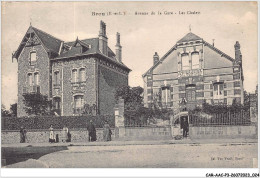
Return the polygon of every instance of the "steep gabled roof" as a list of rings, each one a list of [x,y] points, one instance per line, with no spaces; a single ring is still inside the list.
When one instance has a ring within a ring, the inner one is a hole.
[[[98,54],[102,56],[107,58],[108,60],[117,64],[131,71],[124,63],[118,61],[115,57],[115,53],[108,47],[108,56],[105,55],[100,52],[99,47],[99,38],[93,38],[89,39],[79,40],[77,39],[76,41],[78,40],[78,42],[82,44],[89,45],[90,47],[88,50],[82,53],[83,52],[79,49],[81,48],[73,47],[74,44],[75,46],[75,41],[70,42],[65,42],[64,44],[69,46],[71,47],[70,50],[61,52],[61,54],[57,57],[52,60],[54,60],[66,58],[78,56],[82,56],[90,54]]]
[[[93,39],[78,40],[78,41],[81,45],[88,46],[89,46],[88,50],[82,53],[81,49],[75,46],[75,41],[69,42],[67,42],[63,43],[71,47],[68,51],[62,51],[60,55],[57,58],[57,59],[62,58],[66,58],[84,54],[84,55],[89,54],[97,53],[98,51],[98,38],[91,38]]]
[[[187,34],[182,38],[178,41],[176,42],[179,43],[180,43],[192,41],[202,40],[202,38],[200,38],[200,37],[196,35],[191,32],[190,32]]]
[[[59,39],[45,32],[34,27],[32,27],[34,31],[40,39],[42,42],[45,48],[46,48],[50,51],[52,51],[56,53],[58,53],[61,45],[62,40]]]
[[[40,42],[47,52],[51,52],[55,54],[56,57],[51,60],[63,59],[73,57],[82,56],[92,54],[98,54],[102,56],[107,58],[108,60],[117,64],[122,67],[127,69],[131,71],[126,65],[121,62],[117,61],[115,57],[116,56],[114,52],[108,47],[108,54],[107,56],[101,53],[99,49],[99,38],[92,38],[88,39],[80,40],[78,38],[74,41],[70,42],[65,42],[45,32],[34,27],[30,26],[27,31],[23,39],[18,48],[15,52],[12,57],[18,59],[19,56],[22,50],[31,36],[31,35],[28,34],[34,33],[37,38],[38,36],[38,38]],[[78,47],[77,44],[81,44]]]
[[[176,50],[176,46],[178,45],[174,45],[160,60],[149,69],[148,68],[147,72],[146,72],[141,76],[144,77],[145,77],[149,72],[155,68],[161,63],[162,63],[163,60],[170,54],[175,50]]]
[[[18,59],[19,56],[22,50],[26,44],[26,40],[28,40],[27,34],[28,35],[30,33],[34,33],[38,38],[43,46],[47,52],[53,52],[57,54],[58,54],[60,46],[61,46],[62,40],[56,38],[49,34],[38,29],[34,27],[30,26],[27,31],[23,39],[18,48],[15,52],[13,56],[14,58]]]
[[[149,73],[149,72],[155,68],[170,54],[175,50],[178,45],[178,44],[188,42],[201,40],[202,43],[222,56],[229,60],[233,62],[235,61],[235,59],[226,54],[212,45],[205,41],[200,37],[190,32],[187,34],[177,42],[177,44],[172,47],[159,61],[155,64],[146,72],[141,76],[144,77]]]

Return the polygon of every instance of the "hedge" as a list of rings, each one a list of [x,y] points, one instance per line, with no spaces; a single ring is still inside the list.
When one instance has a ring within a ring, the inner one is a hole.
[[[51,124],[52,124],[53,128],[56,129],[61,129],[65,126],[64,125],[68,127],[69,129],[82,128],[87,128],[87,126],[90,122],[90,120],[92,120],[96,128],[102,128],[106,120],[109,124],[111,128],[115,126],[115,119],[114,115],[100,115],[98,116],[63,116],[59,117],[51,116],[26,117],[19,117],[21,118],[13,117],[2,117],[1,120],[1,129],[4,130],[20,130],[21,126],[22,126],[26,129],[49,129]]]

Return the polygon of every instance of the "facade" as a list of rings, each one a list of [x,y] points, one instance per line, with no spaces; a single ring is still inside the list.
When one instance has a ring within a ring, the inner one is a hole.
[[[103,115],[112,114],[115,102],[114,95],[115,89],[119,86],[124,85],[128,85],[128,75],[130,70],[122,61],[122,47],[120,43],[120,34],[117,32],[116,54],[108,46],[108,39],[106,33],[106,24],[101,21],[99,34],[97,38],[81,40],[77,39],[72,42],[65,42],[50,35],[34,27],[30,26],[17,50],[13,55],[13,58],[16,58],[18,63],[18,104],[17,113],[19,117],[28,115],[24,112],[23,93],[34,92],[39,92],[47,96],[53,102],[53,108],[58,115],[65,116],[78,115],[82,113],[84,106],[90,107],[94,110],[94,114],[98,113]]]
[[[160,59],[157,53],[153,56],[153,66],[143,75],[144,85],[144,102],[147,107],[152,107],[154,104],[163,107],[172,109],[176,112],[180,112],[184,103],[187,110],[192,109],[197,106],[201,106],[204,101],[210,104],[225,104],[230,105],[235,101],[242,104],[244,100],[243,83],[244,77],[243,79],[242,56],[240,50],[240,45],[238,41],[234,44],[235,52],[235,58],[233,58],[216,48],[214,44],[210,44],[198,36],[190,32],[181,39]]]

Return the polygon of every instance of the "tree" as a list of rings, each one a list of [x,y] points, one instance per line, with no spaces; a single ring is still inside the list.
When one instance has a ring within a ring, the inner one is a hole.
[[[29,115],[46,115],[50,114],[51,103],[52,102],[48,100],[48,96],[47,95],[43,95],[39,93],[27,93],[23,95],[24,99],[23,100],[25,107],[24,106],[25,112]]]
[[[5,105],[2,104],[1,107],[1,115],[2,117],[6,117],[10,116],[10,114],[8,110],[6,109]]]
[[[115,94],[115,99],[118,101],[119,98],[124,99],[124,103],[125,109],[124,113],[126,117],[135,122],[135,123],[140,122],[144,122],[144,118],[148,118],[147,117],[143,116],[150,112],[147,112],[147,108],[144,107],[143,102],[143,95],[142,97],[143,91],[144,91],[142,87],[138,86],[139,87],[122,86],[120,87],[118,87]]]
[[[11,104],[10,107],[10,111],[11,115],[17,117],[17,103],[13,103],[15,104]]]

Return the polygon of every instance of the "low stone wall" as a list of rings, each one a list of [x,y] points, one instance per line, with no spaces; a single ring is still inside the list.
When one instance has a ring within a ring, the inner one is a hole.
[[[197,139],[201,138],[208,139],[215,138],[213,139],[230,138],[257,138],[257,126],[255,125],[251,125],[247,126],[223,126],[199,127],[190,127],[189,130],[189,135],[191,139]]]
[[[36,129],[38,130],[27,130],[27,135],[26,133],[27,138],[26,142],[29,143],[45,143],[49,141],[49,130],[40,130]],[[20,143],[20,134],[19,130],[2,130],[1,135],[1,143],[4,144],[16,143]],[[70,130],[71,136],[71,141],[74,142],[88,142],[88,133],[87,129],[72,129],[74,130]],[[103,129],[96,129],[97,141],[102,141],[103,139]],[[62,130],[54,130],[54,134],[56,135],[57,134],[59,135],[59,139],[60,143],[61,141]],[[112,141],[115,137],[115,130],[113,129],[111,129],[112,133]]]
[[[119,127],[118,135],[119,139],[130,140],[136,140],[143,139],[147,140],[162,139],[170,139],[171,137],[171,130],[170,126],[166,126],[164,127]]]

